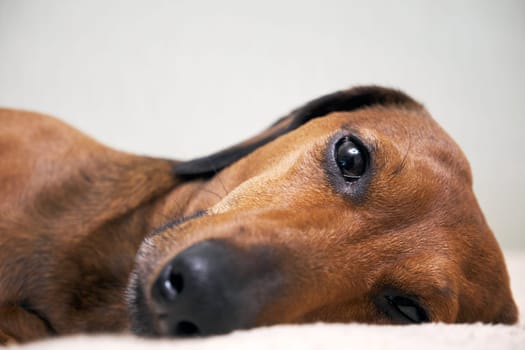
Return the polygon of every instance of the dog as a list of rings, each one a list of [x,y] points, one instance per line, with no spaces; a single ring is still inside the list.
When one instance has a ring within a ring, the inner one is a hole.
[[[472,187],[472,177],[467,160],[453,140],[436,123],[422,105],[401,91],[375,86],[361,86],[320,97],[295,110],[258,135],[215,154],[188,161],[149,158],[110,149],[56,119],[35,113],[5,109],[0,111],[0,342],[23,342],[65,334],[128,331],[145,336],[202,336],[261,326],[318,322],[356,322],[378,324],[414,324],[426,322],[465,323],[475,322],[515,324],[518,311],[513,300],[503,255],[478,205]]]

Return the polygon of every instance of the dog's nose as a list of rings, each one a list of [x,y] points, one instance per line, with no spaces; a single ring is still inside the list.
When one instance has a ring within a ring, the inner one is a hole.
[[[263,267],[250,261],[246,253],[224,241],[218,240],[207,240],[193,245],[180,253],[163,268],[152,288],[152,297],[159,320],[159,330],[162,335],[185,336],[206,335],[227,333],[237,329],[253,327],[260,299],[256,294],[261,294],[259,282],[265,279],[265,271],[272,270],[267,268],[268,264],[262,261]]]

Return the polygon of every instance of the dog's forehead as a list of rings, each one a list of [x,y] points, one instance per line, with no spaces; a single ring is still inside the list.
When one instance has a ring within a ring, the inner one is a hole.
[[[420,156],[424,154],[438,158],[454,158],[456,162],[463,163],[468,166],[466,159],[458,146],[430,115],[425,109],[415,109],[375,106],[348,112],[333,112],[323,117],[314,119],[291,132],[297,134],[295,138],[302,140],[306,143],[310,137],[328,138],[332,135],[344,133],[360,138],[372,147],[395,147],[402,151],[411,151],[405,156]]]
[[[427,112],[423,108],[418,110],[402,108],[378,106],[374,106],[353,111],[348,111],[334,112],[320,118],[309,121],[313,124],[317,123],[331,129],[346,129],[358,132],[360,131],[378,135],[378,137],[389,137],[401,140],[411,134],[417,133],[421,136],[434,137],[446,137],[443,131]],[[308,122],[303,127],[309,124]]]

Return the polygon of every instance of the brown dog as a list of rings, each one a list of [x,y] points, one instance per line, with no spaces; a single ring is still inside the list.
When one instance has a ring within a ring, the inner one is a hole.
[[[159,336],[227,333],[232,330],[281,323],[303,323],[316,321],[381,323],[462,322],[514,323],[518,319],[502,254],[475,200],[468,163],[459,148],[418,103],[399,91],[375,87],[361,87],[324,96],[296,110],[254,138],[216,154],[186,163],[138,156],[109,149],[53,118],[26,112],[0,109],[0,341],[25,341],[60,334],[133,330],[137,334]]]

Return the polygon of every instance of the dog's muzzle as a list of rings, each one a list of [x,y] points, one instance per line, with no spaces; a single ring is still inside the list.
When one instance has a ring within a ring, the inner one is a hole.
[[[153,312],[157,318],[158,332],[164,336],[197,336],[228,333],[233,330],[255,327],[262,308],[269,300],[273,291],[277,290],[281,280],[272,248],[259,246],[246,249],[239,248],[223,240],[207,240],[195,244],[184,250],[163,267],[151,288],[151,299],[153,303]]]

